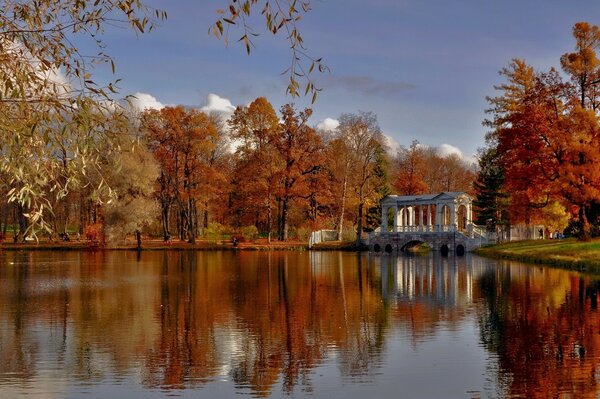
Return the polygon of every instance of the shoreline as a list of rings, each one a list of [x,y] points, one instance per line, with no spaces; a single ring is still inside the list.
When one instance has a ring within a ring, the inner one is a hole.
[[[161,240],[148,240],[142,242],[142,246],[139,251],[306,251],[312,250],[323,251],[339,250],[344,251],[357,251],[353,244],[342,242],[337,242],[322,244],[309,248],[307,243],[299,241],[289,241],[285,242],[275,241],[270,243],[264,242],[241,242],[234,247],[230,240],[200,240],[194,244],[179,241],[167,243]],[[121,244],[111,245],[95,245],[88,242],[80,241],[61,242],[57,241],[52,242],[48,241],[15,243],[5,241],[0,244],[0,251],[114,251],[138,251],[137,245],[132,241],[127,241]]]
[[[600,275],[600,239],[595,239],[585,242],[579,241],[573,238],[556,240],[552,239],[540,240],[529,240],[517,241],[481,247],[473,251],[474,254],[485,257],[497,259],[513,260],[538,265],[544,265],[593,274]]]

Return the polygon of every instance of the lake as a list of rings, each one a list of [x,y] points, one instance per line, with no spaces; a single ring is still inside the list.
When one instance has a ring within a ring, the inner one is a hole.
[[[296,252],[236,251],[213,252],[151,251],[138,253],[122,251],[90,252],[0,252],[0,398],[209,398],[254,397],[293,398],[412,398],[595,397],[599,395],[600,320],[598,312],[599,278],[568,271],[468,255],[463,257],[374,255],[345,252]]]

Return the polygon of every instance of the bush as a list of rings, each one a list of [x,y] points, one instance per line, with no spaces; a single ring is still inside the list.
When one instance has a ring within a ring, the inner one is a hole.
[[[242,236],[243,236],[245,240],[255,240],[259,235],[258,230],[255,225],[251,225],[249,226],[244,226],[240,228],[240,232]]]
[[[202,236],[206,238],[220,238],[224,232],[225,228],[224,226],[220,224],[215,222],[208,223],[208,227],[202,229]]]
[[[297,238],[302,241],[307,241],[309,238],[312,232],[312,229],[308,227],[299,227],[298,229],[297,227],[296,234]]]
[[[89,244],[95,246],[102,245],[104,242],[103,225],[100,223],[95,223],[86,226],[84,230],[84,236],[88,243]]]
[[[350,222],[345,221],[342,232],[342,241],[355,241],[356,239],[356,230],[354,225]]]

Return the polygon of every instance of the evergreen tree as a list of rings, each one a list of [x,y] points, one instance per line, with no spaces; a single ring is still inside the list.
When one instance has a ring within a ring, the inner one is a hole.
[[[474,183],[474,188],[476,192],[476,198],[474,202],[476,210],[476,223],[480,225],[485,225],[489,231],[497,231],[497,229],[508,225],[508,215],[507,211],[509,199],[507,193],[503,190],[504,180],[504,173],[500,163],[500,159],[496,146],[492,145],[481,151],[479,158],[479,172]]]
[[[374,170],[374,177],[375,175],[374,183],[376,187],[375,191],[379,201],[380,200],[391,193],[391,188],[389,174],[390,163],[385,149],[382,145],[376,153],[376,162]],[[366,214],[366,222],[365,231],[372,231],[378,227],[381,223],[381,208],[378,201],[375,206],[369,207]]]

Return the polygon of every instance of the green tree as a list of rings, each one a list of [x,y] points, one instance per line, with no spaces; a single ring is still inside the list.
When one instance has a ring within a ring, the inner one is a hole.
[[[508,226],[508,204],[509,196],[504,189],[503,185],[504,181],[504,172],[500,162],[499,156],[497,149],[494,145],[490,146],[480,151],[478,163],[480,168],[474,183],[473,183],[476,197],[474,201],[476,216],[476,223],[480,225],[485,225],[488,230],[498,232],[498,229]]]

